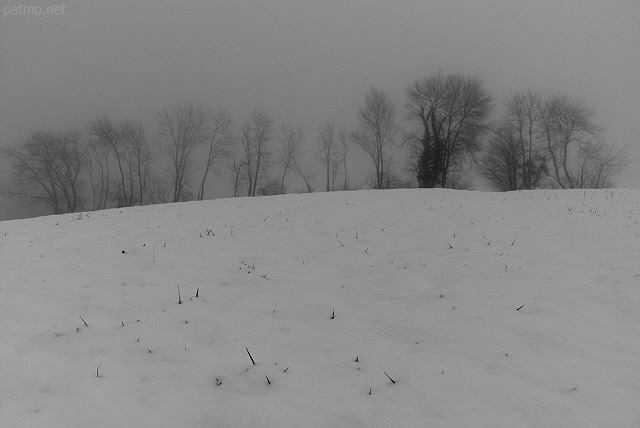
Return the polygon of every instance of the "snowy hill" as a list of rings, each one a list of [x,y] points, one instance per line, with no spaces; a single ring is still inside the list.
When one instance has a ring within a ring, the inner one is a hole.
[[[631,427],[640,423],[640,190],[515,192],[507,194],[416,189],[412,190],[325,193],[175,204],[0,222],[0,426],[19,427],[515,427]]]

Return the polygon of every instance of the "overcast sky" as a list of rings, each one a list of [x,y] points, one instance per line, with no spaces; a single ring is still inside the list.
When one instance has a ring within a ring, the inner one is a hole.
[[[319,122],[334,120],[340,125],[353,128],[357,110],[366,90],[373,85],[384,88],[400,108],[405,105],[404,90],[409,82],[438,70],[464,73],[481,78],[498,106],[514,90],[532,89],[546,93],[560,91],[582,98],[597,108],[597,119],[606,126],[609,142],[631,145],[634,162],[619,184],[640,187],[640,0],[433,1],[349,0],[194,0],[190,1],[72,0],[62,2],[5,0],[0,18],[0,145],[18,142],[30,129],[59,129],[85,126],[93,117],[108,114],[115,120],[140,119],[155,133],[154,111],[186,99],[214,109],[223,107],[231,111],[239,123],[257,107],[264,109],[279,123],[286,120],[302,125],[308,140],[315,138]],[[28,6],[58,6],[58,16],[13,15],[14,8]],[[0,220],[16,210],[13,202],[1,201]],[[1,161],[1,178],[7,175],[6,162]]]

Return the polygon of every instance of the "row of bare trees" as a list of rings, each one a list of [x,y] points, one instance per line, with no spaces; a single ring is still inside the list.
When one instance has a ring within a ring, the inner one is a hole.
[[[12,179],[0,187],[0,191],[6,196],[21,196],[48,205],[55,214],[88,209],[94,210],[116,207],[205,199],[210,178],[227,170],[231,173],[234,197],[243,194],[250,196],[286,193],[285,180],[289,171],[301,179],[307,192],[313,192],[316,173],[304,166],[304,136],[301,127],[286,122],[281,125],[279,140],[281,146],[275,158],[276,148],[272,147],[274,136],[274,119],[264,111],[257,109],[236,128],[231,112],[224,110],[213,112],[197,104],[186,102],[159,110],[154,117],[159,130],[151,142],[142,122],[130,120],[115,123],[108,115],[91,120],[84,131],[72,129],[59,132],[33,131],[20,143],[2,149],[2,154],[11,161]],[[343,166],[345,179],[343,188],[347,189],[347,162],[348,142],[347,133],[342,127],[336,140],[342,144],[339,148],[334,135],[335,123],[327,122],[319,128],[317,158],[327,165],[327,181],[334,190],[338,166]],[[273,178],[277,168],[282,168],[280,179]]]
[[[370,160],[371,172],[366,183],[369,187],[381,189],[405,186],[462,188],[471,168],[478,164],[480,173],[499,191],[550,187],[568,188],[587,187],[612,187],[614,178],[630,163],[625,148],[617,148],[603,139],[603,127],[595,122],[595,110],[580,100],[564,95],[543,96],[533,91],[517,92],[504,102],[504,112],[497,123],[490,122],[492,99],[478,78],[438,72],[417,80],[407,86],[404,119],[415,126],[412,132],[405,132],[398,123],[401,112],[383,89],[370,87],[358,111],[358,125],[352,132],[330,120],[320,123],[314,140],[315,150],[310,154],[321,164],[324,191],[346,190],[354,186],[349,181],[347,156],[355,146]],[[299,125],[282,122],[275,143],[274,118],[259,108],[237,126],[230,112],[223,109],[214,112],[194,103],[185,102],[158,111],[155,116],[157,134],[151,139],[141,122],[132,120],[113,122],[108,116],[92,119],[84,131],[73,129],[59,132],[33,131],[22,142],[2,149],[2,154],[11,161],[12,179],[0,187],[4,195],[25,197],[49,205],[55,214],[79,210],[205,199],[213,175],[230,174],[233,196],[269,195],[288,192],[287,181],[296,176],[306,192],[313,192],[318,173],[307,165],[305,134]],[[394,157],[403,152],[407,148],[404,172],[408,172],[412,179],[402,179]]]
[[[562,94],[544,96],[537,92],[526,91],[513,93],[504,103],[504,113],[488,141],[486,152],[480,163],[482,174],[499,190],[505,191],[537,188],[542,186],[564,188],[604,188],[613,186],[613,179],[627,167],[630,160],[626,153],[626,146],[617,148],[606,141],[603,137],[604,128],[595,122],[595,109],[581,100]]]

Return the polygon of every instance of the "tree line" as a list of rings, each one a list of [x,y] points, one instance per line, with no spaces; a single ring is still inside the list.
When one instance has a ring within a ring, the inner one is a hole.
[[[625,148],[612,145],[603,137],[604,127],[595,121],[595,109],[580,99],[563,94],[544,95],[530,90],[515,92],[504,103],[502,116],[492,122],[493,99],[479,78],[439,71],[407,84],[405,109],[402,113],[382,88],[370,87],[358,109],[358,124],[352,131],[330,120],[318,125],[313,152],[307,154],[304,134],[300,126],[284,121],[276,133],[274,119],[265,111],[258,109],[238,125],[228,110],[211,111],[198,104],[186,102],[158,110],[155,115],[158,132],[151,137],[139,120],[114,121],[108,116],[96,117],[83,129],[33,130],[22,140],[0,151],[10,161],[11,177],[0,188],[3,195],[24,197],[46,205],[56,214],[86,210],[205,199],[207,186],[211,179],[227,171],[233,196],[251,196],[287,193],[286,178],[295,175],[303,183],[305,192],[313,192],[317,183],[326,191],[353,189],[348,172],[348,155],[353,148],[359,149],[370,161],[371,169],[365,184],[372,188],[422,187],[465,188],[469,186],[470,173],[475,169],[498,191],[543,188],[602,188],[614,186],[613,179],[630,164]],[[321,174],[308,165],[310,156],[322,166]],[[406,157],[399,169],[398,155]]]

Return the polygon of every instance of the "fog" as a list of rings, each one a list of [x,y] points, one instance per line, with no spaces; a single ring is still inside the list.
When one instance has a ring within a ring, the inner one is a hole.
[[[212,109],[227,108],[240,124],[256,107],[266,110],[276,121],[276,133],[282,120],[302,125],[310,153],[319,123],[330,120],[351,129],[366,90],[373,85],[384,88],[402,112],[405,101],[404,90],[411,81],[439,70],[478,76],[493,96],[498,115],[502,101],[513,91],[531,89],[547,93],[562,91],[584,100],[598,109],[596,119],[607,127],[606,138],[615,145],[629,144],[634,161],[618,182],[620,186],[640,186],[638,137],[640,124],[640,2],[634,0],[602,1],[426,1],[343,0],[314,2],[296,0],[170,1],[74,0],[61,2],[29,2],[44,14],[37,15],[16,1],[5,2],[0,20],[0,146],[16,143],[32,129],[60,130],[71,127],[84,128],[92,118],[108,114],[113,120],[134,119],[143,121],[151,135],[157,131],[153,116],[158,109],[188,100]],[[0,220],[40,213],[15,200],[0,200]],[[208,196],[226,196],[229,192],[227,180],[218,177],[219,184]],[[0,160],[0,179],[6,179],[9,172],[6,160]]]

